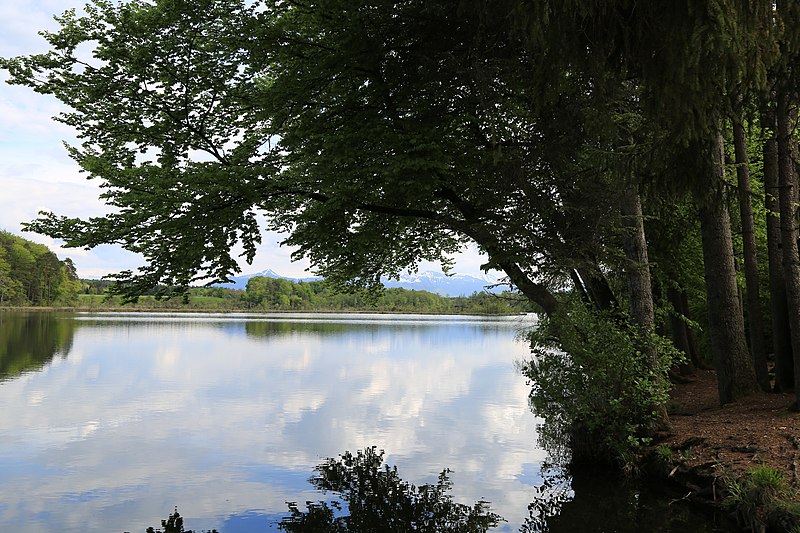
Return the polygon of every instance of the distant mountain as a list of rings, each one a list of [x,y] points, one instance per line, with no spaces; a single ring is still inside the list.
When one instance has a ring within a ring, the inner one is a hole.
[[[455,274],[448,276],[440,272],[427,271],[414,274],[404,274],[397,280],[382,279],[384,284],[388,289],[397,287],[412,290],[422,290],[446,296],[467,296],[473,293],[481,291],[497,282],[491,277],[478,277],[466,274]],[[251,277],[260,276],[274,278],[281,278],[296,282],[301,282],[317,281],[323,279],[319,277],[296,278],[283,276],[270,269],[255,273],[232,277],[232,283],[224,284],[220,286],[242,290],[246,289],[247,282]],[[502,292],[505,287],[487,289],[494,293]]]

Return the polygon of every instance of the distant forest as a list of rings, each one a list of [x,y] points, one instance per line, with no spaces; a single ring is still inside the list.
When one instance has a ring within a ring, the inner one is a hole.
[[[0,231],[0,305],[26,306],[73,305],[77,302],[77,296],[81,290],[81,284],[72,261],[68,258],[62,261],[44,245],[34,243],[5,231]]]
[[[518,295],[507,293],[500,295],[479,292],[464,297],[445,297],[425,291],[390,288],[377,295],[360,292],[341,292],[325,281],[299,282],[258,276],[250,279],[245,291],[219,287],[196,287],[189,290],[186,300],[182,297],[159,299],[154,294],[170,291],[162,287],[155,288],[151,294],[142,296],[136,304],[126,304],[124,308],[143,309],[154,309],[282,311],[354,311],[487,314],[515,314],[532,310],[531,304]],[[10,307],[29,306],[51,306],[106,309],[123,307],[120,298],[109,294],[112,281],[79,279],[73,262],[68,258],[62,261],[44,245],[38,244],[4,231],[0,231],[0,306]]]
[[[477,292],[469,296],[447,297],[425,291],[390,288],[375,296],[364,292],[341,292],[325,281],[295,282],[285,279],[256,276],[250,279],[245,291],[219,287],[196,287],[189,289],[188,298],[157,299],[154,295],[164,287],[153,289],[152,294],[141,297],[136,304],[125,304],[133,308],[160,309],[233,310],[268,311],[364,311],[455,314],[514,314],[532,311],[532,305],[518,294],[504,293],[499,295],[482,292]],[[109,295],[108,290],[112,282],[105,280],[82,280],[83,292],[79,297],[79,306],[93,308],[112,308],[121,306],[119,297]]]

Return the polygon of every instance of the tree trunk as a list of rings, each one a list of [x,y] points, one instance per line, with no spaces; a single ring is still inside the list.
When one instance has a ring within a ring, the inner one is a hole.
[[[772,137],[767,140],[763,149],[765,198],[767,238],[769,266],[770,301],[771,305],[773,350],[775,361],[775,378],[774,387],[777,392],[791,392],[794,387],[793,358],[786,292],[782,262],[780,213],[779,200],[779,169],[776,133]],[[765,121],[774,132],[775,117],[773,113]]]
[[[583,282],[589,296],[594,305],[595,309],[602,311],[612,311],[620,307],[606,277],[601,273],[599,268],[590,269],[585,267],[576,269]]]
[[[638,193],[631,186],[623,192],[621,202],[622,223],[624,231],[623,246],[627,262],[626,274],[628,285],[630,312],[635,325],[640,329],[640,333],[646,339],[654,332],[655,315],[646,239],[644,229],[641,201]],[[657,407],[657,430],[667,430],[671,428],[666,406],[662,404]],[[651,368],[657,368],[659,364],[659,355],[656,349],[648,342],[645,346],[649,353]],[[663,375],[660,379],[667,379]]]
[[[714,173],[711,189],[700,210],[700,216],[711,345],[721,404],[729,403],[754,391],[757,385],[746,342],[743,317],[737,287],[730,222],[724,186],[724,148],[721,133],[717,132],[712,150]]]
[[[747,313],[750,337],[750,348],[757,381],[762,390],[769,391],[770,387],[766,356],[759,289],[759,279],[753,213],[752,209],[749,168],[745,131],[740,117],[736,117],[733,122],[735,157],[737,173],[738,192],[742,232],[747,303]]]
[[[706,360],[701,357],[693,330],[689,326],[689,325],[685,323],[687,339],[688,339],[692,362],[696,368],[707,369],[712,369]],[[690,311],[688,297],[686,290],[681,289],[680,294],[680,301],[681,305],[680,310],[681,314],[686,317],[690,317]]]
[[[781,240],[784,274],[786,290],[792,349],[794,357],[794,385],[796,398],[800,398],[800,343],[800,255],[798,255],[798,232],[795,218],[796,214],[797,178],[793,150],[792,129],[794,117],[790,115],[787,95],[783,93],[778,95],[777,116],[777,132],[779,179],[779,198],[781,229]]]
[[[679,350],[683,352],[686,358],[686,362],[680,366],[680,375],[685,376],[692,375],[695,371],[692,349],[689,338],[688,326],[682,317],[684,314],[682,308],[681,294],[677,288],[670,286],[667,290],[667,298],[672,308],[672,312],[669,313],[673,344]]]

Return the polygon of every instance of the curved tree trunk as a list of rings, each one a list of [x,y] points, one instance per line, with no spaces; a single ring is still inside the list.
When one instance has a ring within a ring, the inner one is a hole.
[[[712,151],[714,160],[713,188],[700,209],[700,216],[711,345],[721,404],[729,403],[754,391],[757,385],[746,342],[743,316],[738,295],[730,222],[724,186],[724,147],[721,133],[717,131]]]
[[[751,200],[749,165],[747,153],[745,132],[740,117],[735,117],[733,124],[735,156],[737,173],[738,193],[742,231],[746,293],[747,314],[750,337],[750,348],[757,381],[762,390],[768,391],[770,387],[766,356],[759,289],[759,278],[753,214]]]
[[[612,311],[620,306],[610,286],[607,278],[601,273],[599,267],[589,268],[584,266],[577,269],[578,274],[583,282],[586,291],[596,310],[607,311]]]

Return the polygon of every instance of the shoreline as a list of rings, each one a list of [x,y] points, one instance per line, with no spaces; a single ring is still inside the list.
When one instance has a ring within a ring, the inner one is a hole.
[[[502,313],[467,313],[436,311],[404,310],[347,309],[295,309],[241,309],[197,308],[145,307],[131,307],[121,306],[107,307],[85,306],[53,306],[49,307],[35,306],[0,306],[0,313],[7,312],[57,312],[61,313],[96,312],[123,313],[175,313],[198,314],[202,313],[215,314],[232,314],[236,313],[249,314],[369,314],[448,316],[514,317],[522,317],[536,313],[516,313],[512,314]]]

